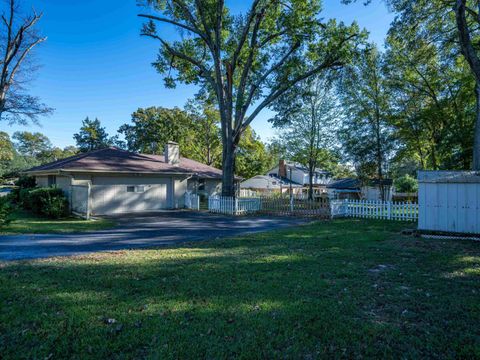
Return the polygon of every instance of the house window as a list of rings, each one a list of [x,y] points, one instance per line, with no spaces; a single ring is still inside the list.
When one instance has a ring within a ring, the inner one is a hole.
[[[141,193],[145,192],[145,186],[143,185],[139,185],[135,186],[127,186],[127,192],[136,193]]]
[[[205,179],[199,179],[198,184],[198,191],[202,191],[205,190]]]
[[[48,175],[48,186],[51,187],[56,185],[56,176],[54,175]]]

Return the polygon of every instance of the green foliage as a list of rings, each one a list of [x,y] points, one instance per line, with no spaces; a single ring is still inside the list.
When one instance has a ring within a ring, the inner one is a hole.
[[[418,191],[418,181],[414,178],[407,174],[407,175],[404,176],[394,180],[394,185],[397,192],[406,193],[413,193]]]
[[[392,129],[389,123],[391,112],[391,94],[385,77],[382,72],[383,62],[382,55],[375,45],[369,45],[359,56],[354,64],[345,68],[342,74],[339,90],[344,114],[339,136],[345,156],[355,165],[358,175],[367,178],[383,178],[386,171],[388,162],[393,153],[395,145]]]
[[[77,146],[81,152],[86,152],[94,150],[106,148],[113,145],[117,139],[115,138],[110,138],[104,127],[101,126],[101,122],[96,118],[95,120],[91,120],[87,117],[86,119],[82,121],[82,125],[79,132],[74,134],[73,137],[76,142]]]
[[[187,149],[188,133],[192,130],[190,126],[191,120],[186,112],[178,108],[171,109],[159,107],[151,107],[144,109],[140,108],[132,114],[132,124],[123,124],[118,131],[124,135],[126,142],[127,148],[132,151],[150,154],[163,154],[165,144],[169,141],[174,141],[180,144],[181,156],[190,157]]]
[[[20,201],[24,209],[30,210],[36,214],[50,218],[57,219],[67,216],[69,211],[68,201],[63,191],[58,188],[37,188],[33,189],[20,189]]]
[[[256,175],[263,174],[267,172],[272,164],[271,158],[265,146],[260,139],[250,127],[248,127],[245,132],[240,142],[237,151],[235,174],[246,179],[247,179]]]
[[[36,157],[40,153],[47,150],[51,149],[52,145],[50,141],[47,136],[38,132],[33,133],[26,131],[21,132],[16,132],[13,134],[13,138],[15,141],[15,146],[17,150],[20,154],[25,156]]]
[[[12,205],[8,196],[0,196],[0,229],[7,225],[11,222],[12,218],[11,218],[14,208]]]

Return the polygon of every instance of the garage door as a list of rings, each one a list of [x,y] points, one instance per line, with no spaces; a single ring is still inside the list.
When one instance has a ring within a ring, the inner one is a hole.
[[[134,212],[152,211],[157,210],[167,209],[172,207],[172,178],[145,178],[127,177],[123,178],[107,177],[94,177],[92,180],[92,189],[91,193],[92,205],[92,213],[98,215],[116,214]]]

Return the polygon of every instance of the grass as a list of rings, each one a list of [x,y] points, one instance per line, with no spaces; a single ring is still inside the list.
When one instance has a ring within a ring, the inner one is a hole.
[[[39,217],[29,212],[18,210],[11,215],[12,222],[4,227],[0,227],[0,235],[11,234],[31,234],[54,233],[69,233],[107,229],[114,226],[116,224],[111,220],[104,219],[92,220],[85,220],[73,217],[64,219],[53,220]]]
[[[281,231],[187,245],[178,248],[104,253],[86,256],[0,264],[0,353],[3,358],[99,358],[135,359],[142,358],[166,359],[277,358],[309,359],[320,358],[480,358],[480,244],[475,242],[419,239],[400,234],[401,230],[413,224],[368,220],[336,220]]]

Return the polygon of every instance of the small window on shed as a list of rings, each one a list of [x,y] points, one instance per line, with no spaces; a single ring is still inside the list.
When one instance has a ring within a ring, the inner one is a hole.
[[[145,186],[141,185],[139,185],[135,187],[135,192],[140,193],[146,192],[145,191]]]
[[[48,175],[48,185],[49,187],[57,185],[56,184],[56,176],[54,175]]]
[[[135,186],[127,186],[127,192],[135,192]]]
[[[205,189],[205,179],[199,179],[198,184],[198,190],[200,191],[204,191]]]

